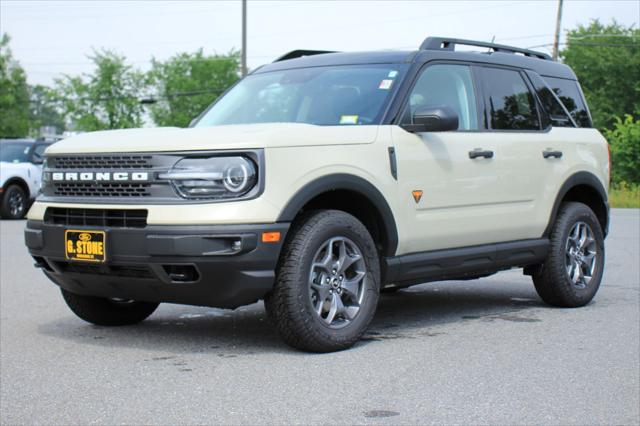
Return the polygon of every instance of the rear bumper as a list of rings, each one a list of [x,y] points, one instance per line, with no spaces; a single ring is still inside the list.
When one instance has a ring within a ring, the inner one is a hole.
[[[70,227],[29,220],[25,230],[25,242],[36,263],[53,282],[71,292],[90,296],[113,297],[153,302],[164,302],[228,308],[233,308],[255,302],[263,297],[273,286],[277,261],[289,224],[283,223],[260,225],[152,226],[141,228],[94,228],[86,226],[81,229],[106,230],[106,264],[70,262],[65,258],[64,231]],[[261,233],[278,231],[282,234],[279,242],[262,243]]]

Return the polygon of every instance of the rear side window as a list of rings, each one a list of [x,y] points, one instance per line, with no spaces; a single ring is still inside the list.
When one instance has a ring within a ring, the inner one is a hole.
[[[592,127],[590,116],[578,85],[576,81],[550,77],[544,77],[548,84],[562,102],[579,127]]]
[[[490,128],[496,130],[540,130],[540,124],[534,96],[529,89],[521,74],[517,71],[486,67],[482,72],[485,90],[485,101],[489,116]]]

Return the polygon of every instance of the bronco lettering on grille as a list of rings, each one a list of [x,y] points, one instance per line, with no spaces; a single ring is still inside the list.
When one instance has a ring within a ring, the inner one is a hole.
[[[82,181],[131,181],[142,182],[150,180],[148,172],[53,172],[51,175],[51,180],[55,182]]]

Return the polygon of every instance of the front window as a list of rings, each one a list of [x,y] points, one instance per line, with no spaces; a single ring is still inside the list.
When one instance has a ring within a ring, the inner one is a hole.
[[[402,72],[406,65],[392,65],[340,66],[283,70],[251,75],[240,82],[208,110],[195,126],[202,127],[231,124],[280,123],[301,123],[330,126],[335,125],[356,125],[379,124],[386,105],[400,80]]]
[[[0,146],[0,161],[4,162],[13,163],[19,163],[28,162],[28,155],[31,145],[24,143],[2,143]]]

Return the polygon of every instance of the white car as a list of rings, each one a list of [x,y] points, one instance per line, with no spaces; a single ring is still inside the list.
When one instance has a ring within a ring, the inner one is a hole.
[[[44,152],[51,142],[13,139],[15,140],[0,140],[0,214],[3,219],[20,219],[24,217],[31,203],[35,198],[41,186],[43,156]]]

